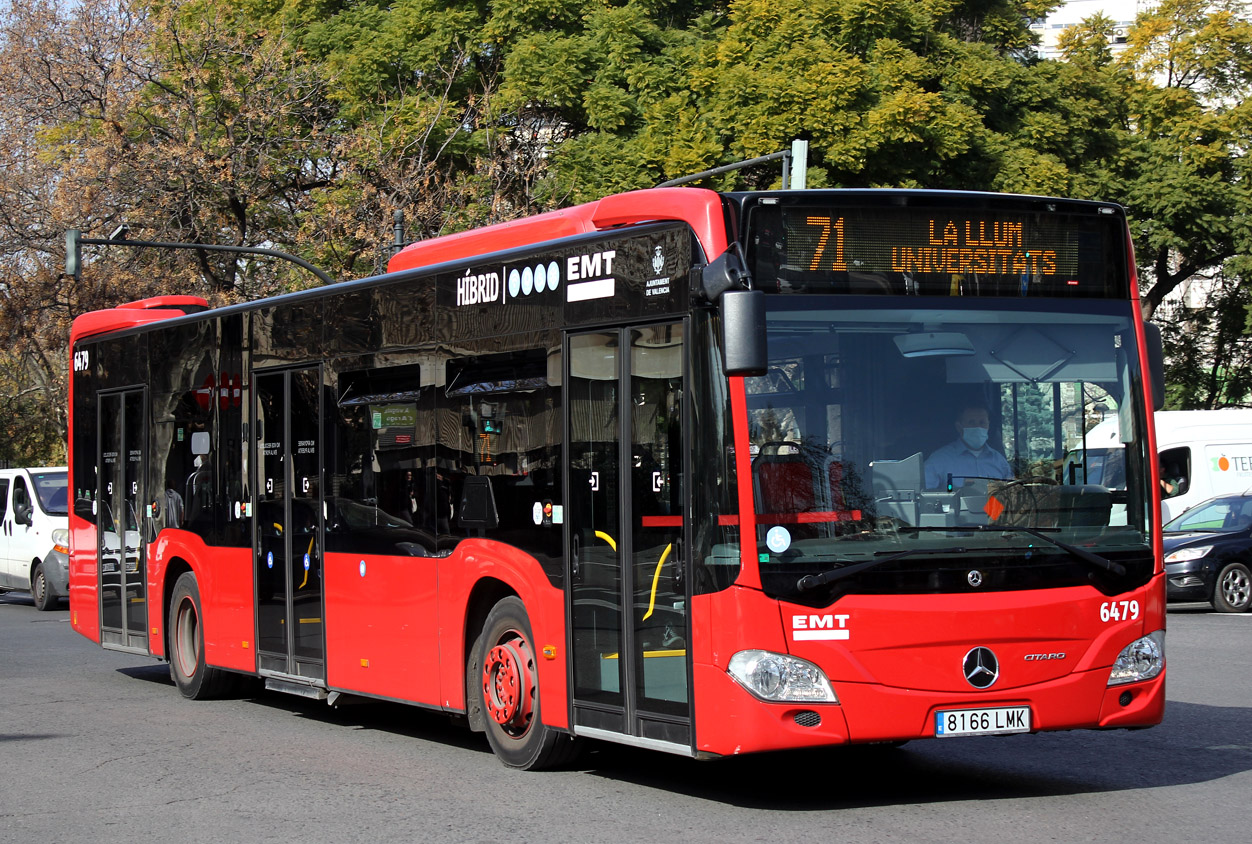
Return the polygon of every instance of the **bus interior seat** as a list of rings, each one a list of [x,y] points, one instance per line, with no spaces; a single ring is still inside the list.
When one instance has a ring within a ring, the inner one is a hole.
[[[822,473],[826,468],[814,465],[811,458],[796,447],[796,453],[761,453],[753,460],[753,480],[763,531],[771,521],[771,517],[828,510],[826,485]],[[818,524],[800,524],[789,521],[788,528],[796,538],[812,538],[820,533]]]
[[[754,464],[758,495],[762,510],[772,513],[793,513],[813,510],[816,502],[816,493],[812,468],[797,455],[761,455]]]

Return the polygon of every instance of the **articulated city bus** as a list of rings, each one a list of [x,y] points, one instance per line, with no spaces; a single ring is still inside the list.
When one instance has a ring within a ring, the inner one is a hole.
[[[1159,338],[1141,319],[1125,213],[1116,204],[959,192],[853,190],[741,193],[675,188],[647,190],[411,245],[393,256],[387,274],[213,310],[197,298],[171,295],[84,315],[73,323],[71,395],[71,600],[73,628],[104,647],[168,660],[174,682],[189,699],[225,695],[241,675],[261,676],[268,687],[335,703],[352,697],[399,701],[464,717],[508,766],[537,769],[567,762],[585,738],[704,758],[778,749],[1089,728],[1141,728],[1163,717],[1165,600],[1151,409],[1161,394]],[[1088,481],[1082,455],[1066,449],[1100,418],[1116,418],[1126,471],[1116,490]]]

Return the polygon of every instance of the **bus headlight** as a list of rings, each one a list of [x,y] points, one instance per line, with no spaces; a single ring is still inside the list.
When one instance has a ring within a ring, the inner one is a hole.
[[[838,699],[823,672],[811,662],[787,655],[761,650],[749,650],[736,653],[731,659],[728,668],[729,675],[751,693],[762,700],[773,702],[838,703]]]
[[[1159,675],[1165,666],[1164,630],[1159,630],[1137,640],[1125,647],[1119,655],[1110,673],[1107,685],[1112,686],[1150,679]]]

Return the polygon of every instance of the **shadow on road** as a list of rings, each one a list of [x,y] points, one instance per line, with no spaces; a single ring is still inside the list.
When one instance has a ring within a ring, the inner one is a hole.
[[[1206,782],[1252,770],[1252,735],[1247,730],[1250,714],[1247,708],[1169,703],[1164,724],[1146,731],[1072,732],[1023,736],[917,741],[900,748],[866,746],[774,753],[702,763],[684,759],[675,760],[627,748],[603,748],[584,757],[578,767],[592,774],[746,807],[798,811],[919,803],[1021,798],[1122,791]]]
[[[901,748],[861,746],[764,754],[705,762],[593,741],[571,770],[742,807],[797,811],[955,801],[1023,798],[1120,791],[1207,782],[1252,770],[1252,734],[1248,733],[1249,708],[1170,702],[1163,725],[1145,731],[1081,731],[1020,736],[916,741]],[[337,707],[263,689],[259,680],[251,678],[238,698],[343,729],[368,730],[490,754],[484,736],[469,732],[458,720],[442,713],[393,703],[368,701]],[[118,669],[127,677],[172,687],[165,664]]]
[[[15,605],[23,605],[33,607],[34,603],[33,597],[27,592],[8,592],[4,593],[0,593],[0,605],[12,604]]]
[[[255,677],[240,677],[240,687],[231,698],[257,704],[321,723],[353,729],[367,729],[490,753],[484,736],[469,731],[458,718],[439,712],[402,704],[358,698],[346,698],[343,705],[332,707],[325,702],[267,690],[262,679]],[[118,672],[132,678],[171,688],[171,694],[177,694],[166,663],[120,668]]]

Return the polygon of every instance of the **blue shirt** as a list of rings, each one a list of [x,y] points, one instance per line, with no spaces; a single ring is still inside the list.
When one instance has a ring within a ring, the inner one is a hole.
[[[1013,476],[1006,458],[989,446],[985,446],[977,453],[971,450],[960,438],[936,450],[925,462],[925,484],[927,489],[946,490],[948,481],[947,476],[951,474],[954,489],[964,485],[966,477],[977,478],[1009,479]]]

